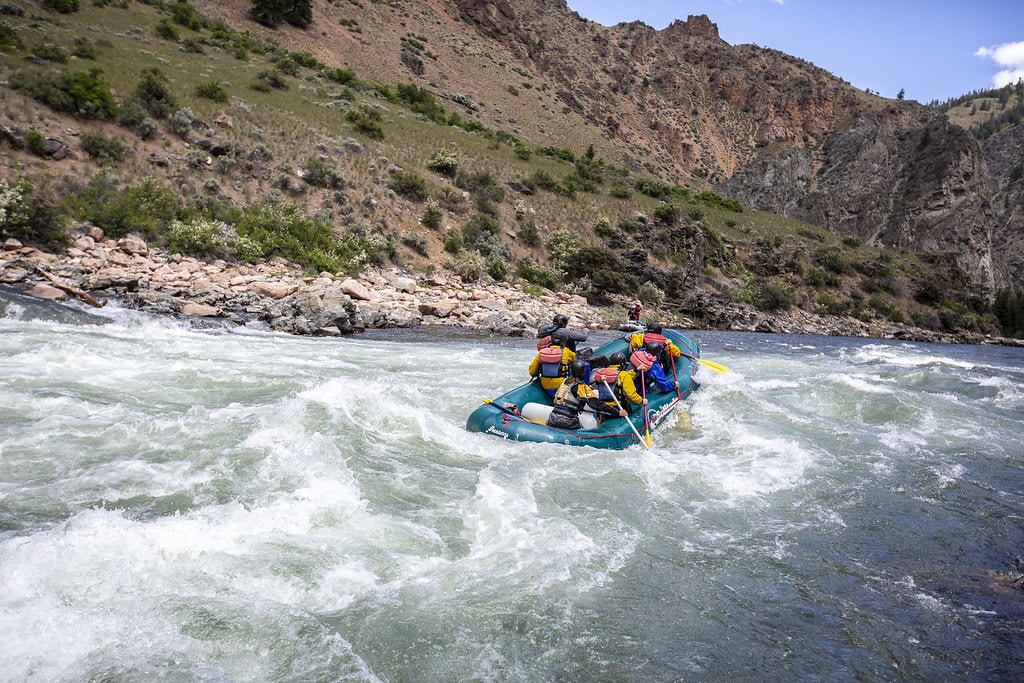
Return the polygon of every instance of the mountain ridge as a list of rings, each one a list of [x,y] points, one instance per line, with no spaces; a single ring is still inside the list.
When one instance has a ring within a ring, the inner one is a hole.
[[[455,57],[481,57],[504,47],[505,54],[494,62],[489,75],[461,79],[440,60],[410,60],[403,49],[382,49],[373,41],[330,26],[333,6],[314,3],[314,24],[307,29],[279,28],[279,35],[318,34],[338,50],[313,49],[327,63],[356,64],[372,73],[400,78],[403,74],[446,97],[445,77],[477,101],[489,103],[477,111],[482,120],[521,131],[534,121],[523,121],[501,86],[485,90],[486,80],[503,83],[519,73],[549,81],[555,102],[617,144],[618,161],[637,170],[644,165],[683,185],[711,189],[749,205],[819,225],[835,233],[890,248],[927,252],[951,251],[968,278],[972,296],[984,300],[1010,279],[1002,263],[993,263],[992,234],[997,224],[980,145],[946,118],[916,102],[886,99],[864,92],[805,60],[755,45],[730,45],[720,38],[716,24],[706,15],[691,16],[658,30],[636,20],[605,28],[580,16],[562,0],[436,0],[432,2],[377,3],[359,16],[375,18],[377,30],[384,30],[380,12],[391,11],[412,34],[437,21],[453,29],[447,40]],[[572,140],[550,123],[538,123],[530,138]],[[235,3],[234,20],[241,18],[238,3],[196,2],[197,8],[214,13]],[[456,30],[458,22],[491,44],[480,45]],[[371,60],[357,54],[367,49],[373,52]],[[428,43],[436,53],[439,40]]]

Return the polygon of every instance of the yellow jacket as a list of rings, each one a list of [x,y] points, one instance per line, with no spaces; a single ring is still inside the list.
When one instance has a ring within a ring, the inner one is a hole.
[[[633,351],[645,348],[645,332],[635,332],[630,337],[630,346]],[[665,348],[671,355],[673,361],[677,359],[682,355],[680,350],[671,339],[666,338]]]
[[[562,354],[561,367],[563,375],[559,377],[540,377],[540,386],[547,391],[555,391],[564,382],[565,376],[565,370],[569,364],[576,360],[576,353],[570,349],[562,347]],[[528,369],[530,375],[535,377],[540,375],[541,369],[540,351],[537,355],[530,365]]]

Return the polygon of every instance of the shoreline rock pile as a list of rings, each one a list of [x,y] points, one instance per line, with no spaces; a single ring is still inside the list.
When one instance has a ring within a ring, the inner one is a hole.
[[[579,296],[556,292],[539,296],[526,292],[521,285],[496,282],[464,283],[460,277],[440,269],[414,278],[397,268],[369,268],[357,278],[325,273],[312,278],[281,258],[257,264],[230,264],[222,260],[206,261],[150,247],[135,234],[116,240],[107,238],[100,228],[86,224],[63,254],[57,255],[7,239],[0,251],[0,284],[11,285],[36,298],[60,301],[73,296],[98,307],[105,298],[148,313],[223,320],[234,326],[261,322],[273,330],[292,334],[338,336],[373,329],[422,326],[458,328],[496,335],[531,337],[557,312],[567,315],[573,328],[614,329],[621,322]],[[852,318],[818,316],[796,309],[772,314],[703,293],[695,293],[693,306],[706,328],[732,331],[862,337],[943,343],[1024,345],[1022,341],[966,333],[954,335],[893,323],[868,323]],[[693,329],[691,319],[666,313],[661,323]]]
[[[596,329],[610,326],[603,313],[581,297],[560,293],[533,297],[520,286],[503,283],[465,283],[457,276],[440,270],[416,279],[396,268],[366,270],[358,279],[326,273],[311,278],[281,258],[258,264],[229,264],[221,260],[206,261],[149,247],[140,237],[132,235],[116,240],[105,238],[101,229],[88,225],[63,255],[44,252],[9,238],[0,252],[0,283],[16,286],[32,297],[57,301],[88,297],[94,300],[117,299],[129,307],[155,314],[223,319],[239,326],[261,320],[274,330],[293,334],[337,336],[372,329],[421,326],[445,326],[508,336],[534,336],[538,328],[549,322],[554,310],[566,314],[575,326]]]

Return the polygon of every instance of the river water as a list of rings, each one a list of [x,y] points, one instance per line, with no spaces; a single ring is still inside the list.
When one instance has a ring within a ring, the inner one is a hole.
[[[298,338],[263,332],[206,331],[112,310],[104,326],[34,319],[11,305],[0,332],[0,681],[408,681],[1021,680],[1024,676],[1024,591],[1011,584],[1024,573],[1024,349],[694,331],[704,356],[732,367],[727,375],[700,370],[701,386],[679,422],[655,434],[655,448],[610,451],[510,442],[464,431],[465,416],[482,401],[522,382],[535,351],[530,340],[419,332],[377,333],[342,339]]]

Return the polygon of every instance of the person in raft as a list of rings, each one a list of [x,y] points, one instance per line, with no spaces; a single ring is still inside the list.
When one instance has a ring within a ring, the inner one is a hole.
[[[550,337],[555,343],[566,347],[575,352],[577,347],[577,343],[586,340],[589,334],[589,330],[585,329],[579,330],[575,330],[568,327],[568,317],[563,314],[556,314],[551,324],[546,326],[538,331],[538,338]]]
[[[676,390],[676,383],[665,375],[665,371],[659,360],[664,350],[664,346],[657,342],[649,342],[644,349],[634,352],[630,359],[632,365],[641,371],[643,379],[641,391],[645,396],[647,391],[656,388],[660,391],[666,393]]]
[[[649,344],[653,342],[659,343],[663,346],[663,350],[667,352],[666,358],[660,358],[664,366],[664,361],[668,361],[673,364],[682,355],[680,349],[675,345],[673,341],[664,336],[662,324],[656,322],[652,322],[647,325],[646,331],[637,332],[630,335],[630,345],[632,350],[638,350],[643,349]]]
[[[647,405],[647,399],[639,393],[638,384],[640,380],[639,371],[627,362],[625,354],[621,352],[616,352],[610,355],[608,365],[595,371],[592,385],[597,392],[600,399],[612,408],[622,407],[627,413],[631,414],[634,405]]]
[[[549,397],[553,398],[557,390],[564,382],[570,364],[576,360],[576,354],[572,349],[557,342],[549,335],[537,341],[538,353],[527,369],[531,377],[539,378],[540,386]]]
[[[582,380],[587,372],[586,364],[582,361],[573,361],[570,365],[570,375],[558,389],[553,400],[554,406],[546,422],[547,427],[576,430],[582,428],[578,417],[584,407],[588,407],[603,418],[627,416],[627,411],[611,407],[599,399],[597,392]]]
[[[628,320],[631,322],[639,322],[643,307],[640,301],[636,301],[632,307],[628,311]]]

